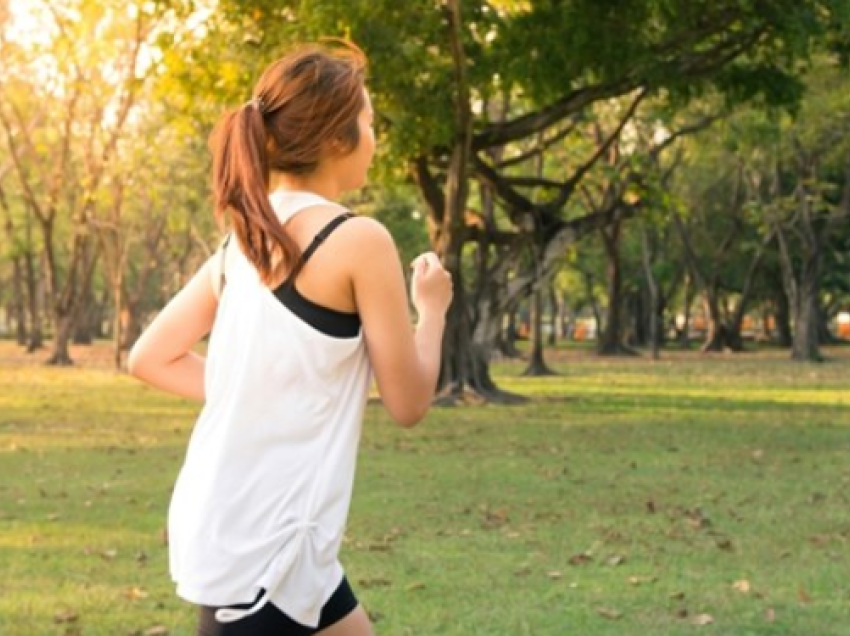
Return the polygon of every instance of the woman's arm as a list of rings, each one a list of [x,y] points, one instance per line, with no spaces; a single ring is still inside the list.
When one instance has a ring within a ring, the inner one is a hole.
[[[163,309],[134,345],[127,360],[129,373],[154,387],[174,394],[202,401],[205,399],[204,382],[205,359],[192,351],[193,347],[211,331],[218,304],[213,283],[215,275],[217,256],[213,256]]]
[[[357,255],[352,277],[356,306],[362,321],[367,350],[382,400],[390,415],[402,426],[413,426],[425,416],[433,400],[440,370],[441,350],[446,310],[452,298],[452,280],[433,253],[424,254],[413,262],[412,299],[418,313],[418,321],[414,331],[411,324],[405,281],[396,246],[386,229],[376,221],[362,217],[355,220]]]

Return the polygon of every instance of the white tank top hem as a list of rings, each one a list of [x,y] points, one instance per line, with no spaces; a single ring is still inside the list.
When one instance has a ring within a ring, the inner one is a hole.
[[[205,378],[207,400],[195,425],[169,507],[169,564],[179,597],[196,604],[215,607],[251,603],[247,610],[222,609],[217,612],[219,622],[239,620],[271,602],[297,622],[315,628],[322,608],[342,580],[343,570],[338,557],[351,498],[362,421],[371,373],[361,332],[354,338],[335,338],[312,327],[286,308],[262,282],[254,268],[240,251],[230,264],[208,347]],[[303,209],[331,203],[312,193],[279,193],[269,199],[283,222]]]

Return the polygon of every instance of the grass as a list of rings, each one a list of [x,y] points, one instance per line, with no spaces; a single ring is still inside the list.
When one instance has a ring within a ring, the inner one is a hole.
[[[797,366],[781,352],[749,353],[738,357],[665,354],[665,360],[599,360],[582,351],[559,352],[552,363],[561,375],[549,378],[521,378],[521,363],[500,363],[493,367],[499,386],[533,397],[529,404],[437,409],[413,432],[395,429],[377,405],[368,408],[354,500],[343,555],[348,574],[382,636],[562,636],[681,636],[700,633],[728,636],[850,636],[850,441],[848,437],[850,353],[833,349],[830,363]],[[52,369],[24,361],[11,344],[0,344],[0,633],[4,636],[193,635],[194,611],[173,595],[162,537],[166,507],[197,407],[152,391],[107,367],[104,352],[79,350],[79,369]]]

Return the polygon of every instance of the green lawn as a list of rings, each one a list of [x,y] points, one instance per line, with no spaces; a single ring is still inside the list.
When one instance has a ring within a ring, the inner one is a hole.
[[[378,406],[369,406],[353,505],[343,557],[350,578],[382,636],[651,636],[703,634],[730,636],[849,636],[850,627],[850,351],[832,350],[825,365],[795,365],[781,352],[703,358],[695,354],[667,355],[666,360],[598,360],[583,352],[561,353],[558,378],[520,378],[521,363],[500,363],[493,368],[500,386],[533,397],[527,405],[438,408],[413,432],[394,428]],[[0,344],[0,636],[193,634],[194,610],[173,596],[162,537],[167,502],[197,407],[153,392],[91,357],[77,368],[59,370],[23,363],[10,344]]]

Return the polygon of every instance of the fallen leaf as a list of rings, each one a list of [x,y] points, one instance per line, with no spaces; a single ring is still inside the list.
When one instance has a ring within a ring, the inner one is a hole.
[[[692,620],[692,624],[699,626],[705,626],[710,625],[714,623],[714,618],[709,614],[704,613],[695,616]]]
[[[626,561],[626,557],[621,555],[613,555],[606,561],[609,566],[615,567],[620,565]]]
[[[592,556],[586,553],[580,553],[571,557],[568,562],[572,565],[580,565],[588,563],[592,561]]]
[[[689,525],[695,529],[703,529],[711,526],[711,521],[703,512],[699,507],[692,510],[686,510],[685,513],[686,520]]]
[[[368,545],[368,550],[374,552],[387,552],[392,550],[392,545],[388,543],[373,543]]]
[[[807,593],[805,589],[800,588],[798,592],[798,597],[800,602],[804,604],[808,604],[812,601],[812,597]]]
[[[148,593],[143,589],[139,587],[135,586],[134,587],[127,589],[124,594],[129,600],[136,600],[143,599],[148,597]]]
[[[63,610],[54,614],[54,622],[58,624],[76,622],[79,618],[79,614],[71,610]]]
[[[550,579],[557,580],[562,578],[563,574],[561,571],[553,570],[548,572],[547,571],[547,575]]]
[[[622,612],[611,608],[599,607],[601,608],[596,608],[596,612],[602,617],[611,620],[620,620],[623,616]]]
[[[734,547],[731,540],[727,538],[722,538],[724,539],[720,539],[716,542],[717,548],[728,551],[733,551]]]
[[[368,579],[363,579],[359,580],[359,584],[366,589],[378,587],[386,587],[391,585],[391,581],[389,579],[378,577],[374,578]]]
[[[508,510],[504,508],[493,510],[485,510],[482,519],[482,526],[485,528],[497,528],[502,526],[509,521]]]
[[[101,557],[106,560],[113,560],[118,554],[117,550],[113,549],[109,549],[102,552],[100,554]]]
[[[631,584],[637,586],[647,584],[651,584],[657,581],[657,577],[653,576],[631,576],[626,580]]]
[[[166,636],[170,633],[167,627],[160,625],[151,627],[144,632],[144,636]]]
[[[746,594],[750,593],[751,589],[751,583],[747,580],[738,580],[733,585],[734,589],[742,593]]]
[[[774,608],[767,608],[765,613],[765,617],[768,622],[774,622],[776,618],[776,614]]]

